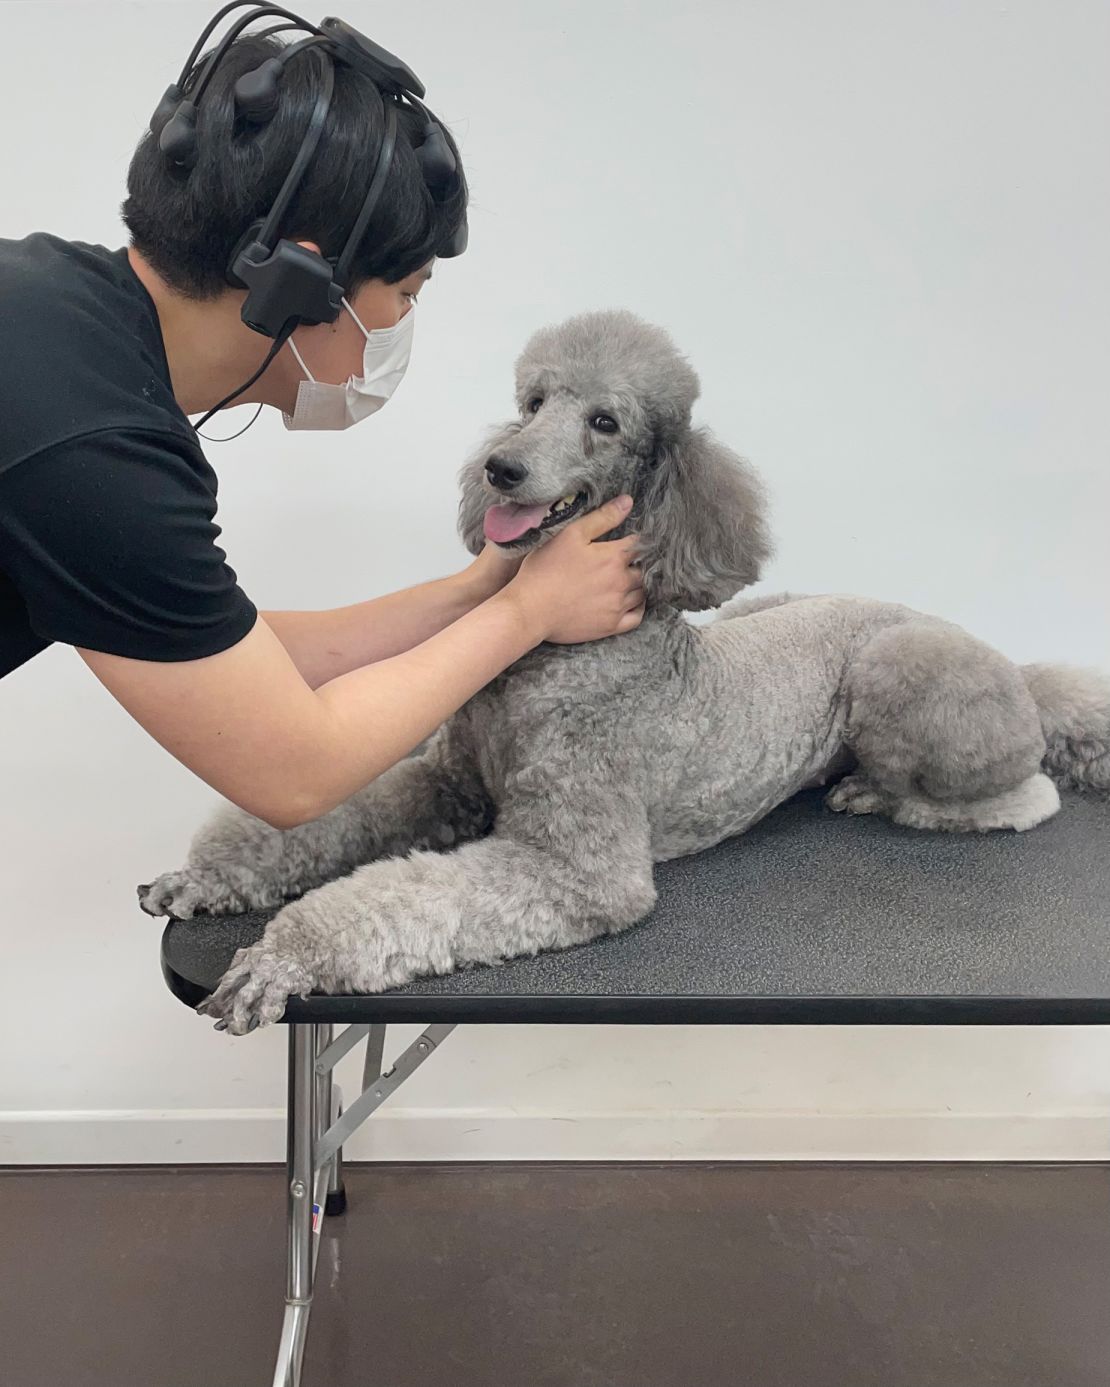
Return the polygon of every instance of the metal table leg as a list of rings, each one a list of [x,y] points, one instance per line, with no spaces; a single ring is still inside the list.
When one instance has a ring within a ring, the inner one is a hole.
[[[312,1247],[314,1187],[315,1103],[317,1080],[314,1070],[317,1032],[312,1024],[294,1024],[289,1027],[289,1072],[287,1126],[287,1251],[286,1308],[272,1387],[299,1387],[312,1293],[313,1269]]]
[[[362,1082],[363,1091],[381,1076],[384,1045],[386,1034],[386,1023],[373,1023],[368,1028]]]
[[[314,1066],[316,1077],[314,1141],[318,1144],[328,1127],[340,1115],[342,1108],[338,1087],[333,1082],[333,1066],[324,1067],[319,1060],[333,1042],[334,1027],[330,1024],[316,1024],[315,1029],[315,1059]],[[324,1212],[330,1217],[342,1214],[346,1209],[346,1196],[342,1172],[342,1148],[338,1148],[327,1167],[327,1181]]]
[[[287,1131],[287,1268],[285,1313],[272,1387],[299,1387],[314,1285],[320,1231],[326,1214],[341,1212],[345,1203],[341,1163],[343,1143],[438,1047],[455,1026],[450,1023],[433,1023],[404,1051],[386,1073],[381,1073],[386,1024],[352,1026],[335,1040],[331,1024],[290,1023]],[[365,1034],[367,1040],[362,1090],[345,1113],[332,1072],[335,1065]]]

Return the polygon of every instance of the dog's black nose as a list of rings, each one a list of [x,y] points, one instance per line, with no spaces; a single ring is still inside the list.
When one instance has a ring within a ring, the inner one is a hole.
[[[494,454],[489,457],[485,465],[486,475],[491,485],[502,491],[510,491],[521,483],[527,477],[527,469],[520,463],[509,461]]]

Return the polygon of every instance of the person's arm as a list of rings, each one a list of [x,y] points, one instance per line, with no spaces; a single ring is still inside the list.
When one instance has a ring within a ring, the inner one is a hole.
[[[85,649],[79,651],[93,672],[134,718],[174,756],[227,798],[275,827],[289,828],[322,815],[405,756],[496,675],[541,641],[579,642],[634,629],[643,615],[642,584],[634,564],[636,537],[594,544],[626,516],[629,503],[612,502],[572,524],[524,561],[519,574],[499,592],[415,648],[311,688],[274,632],[261,619],[247,637],[220,654],[181,663],[135,660]]]
[[[239,588],[216,539],[214,480],[207,464],[185,441],[156,430],[110,431],[69,439],[0,474],[0,554],[38,637],[74,646],[113,694],[159,742],[227,798],[275,826],[289,827],[324,813],[412,750],[487,681],[540,640],[589,640],[633,627],[642,613],[642,580],[632,563],[634,540],[591,543],[626,518],[630,497],[573,522],[527,559],[504,590],[404,654],[395,655],[311,687],[280,640]]]
[[[178,663],[138,661],[87,650],[78,652],[107,689],[165,749],[229,800],[275,827],[289,828],[325,813],[406,755],[491,678],[538,643],[539,634],[514,601],[494,598],[412,650],[345,674],[314,691],[302,677],[289,654],[263,619],[232,649],[201,660]]]
[[[318,611],[264,611],[262,615],[290,656],[305,681],[314,689],[348,672],[412,649],[453,623],[499,591],[514,575],[521,562],[488,545],[481,555],[461,572],[343,608]]]

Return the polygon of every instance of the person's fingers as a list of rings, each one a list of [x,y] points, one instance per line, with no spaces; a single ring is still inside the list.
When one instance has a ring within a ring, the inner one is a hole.
[[[620,555],[626,564],[630,566],[638,563],[643,556],[639,534],[632,534],[619,539],[604,541],[605,545],[613,548],[614,552]]]
[[[572,525],[587,542],[591,542],[615,528],[625,520],[632,509],[633,497],[623,494],[611,500],[595,510],[574,521]]]
[[[645,612],[645,607],[642,603],[623,615],[617,627],[617,633],[623,633],[636,628],[641,622]]]
[[[631,552],[639,552],[641,537],[638,532],[633,532],[615,539],[605,541],[605,547],[612,549],[614,553]],[[590,515],[575,523],[580,524],[586,519],[591,517],[598,512],[592,512]]]

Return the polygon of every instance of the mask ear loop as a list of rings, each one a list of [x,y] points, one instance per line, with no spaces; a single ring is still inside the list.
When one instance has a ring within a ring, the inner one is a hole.
[[[301,369],[308,381],[316,383],[316,379],[304,361],[292,336],[290,336],[288,343]],[[365,339],[369,341],[370,333],[363,324],[347,299],[343,297],[340,301],[363,334]]]
[[[311,372],[305,363],[291,335],[288,343],[300,367],[308,381],[316,384],[316,379]]]
[[[343,296],[340,301],[368,341],[370,337],[370,333],[364,326],[348,300]]]
[[[365,328],[349,301],[343,296],[341,302],[369,342],[371,336],[371,331]],[[374,330],[380,332],[388,332],[400,326],[404,319],[413,311],[415,304],[410,304],[409,308],[396,323],[389,328]]]

